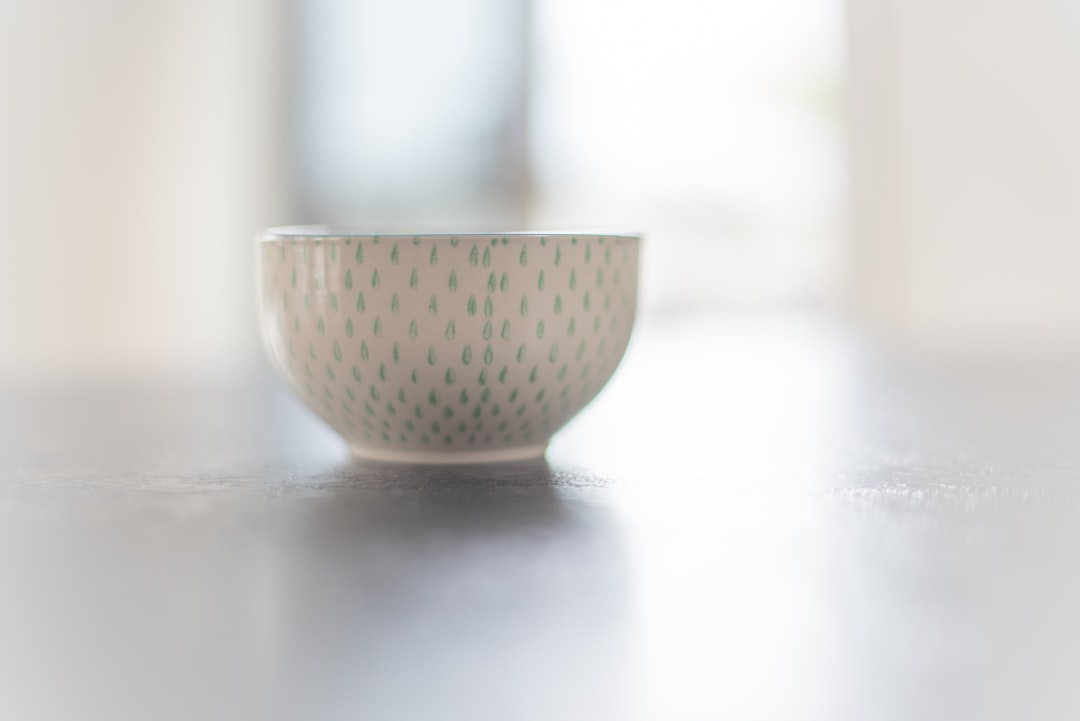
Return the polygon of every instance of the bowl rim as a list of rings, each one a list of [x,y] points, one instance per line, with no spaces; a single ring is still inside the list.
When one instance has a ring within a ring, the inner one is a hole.
[[[439,232],[426,231],[418,232],[379,232],[332,225],[313,224],[269,227],[257,235],[257,242],[270,242],[286,239],[293,241],[320,241],[341,238],[416,238],[423,239],[493,237],[516,237],[525,239],[586,237],[591,238],[619,238],[642,241],[643,233],[612,230],[551,230],[534,230],[491,232],[478,232],[474,231],[456,232],[451,231]]]

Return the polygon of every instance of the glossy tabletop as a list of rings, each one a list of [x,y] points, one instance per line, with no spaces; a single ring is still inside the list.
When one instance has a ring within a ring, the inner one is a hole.
[[[270,379],[87,384],[4,390],[0,416],[0,717],[26,719],[823,719],[1067,719],[1080,717],[1080,417],[1080,366],[1070,363],[915,362],[874,348],[837,324],[817,318],[655,318],[642,323],[612,384],[551,446],[546,461],[495,466],[409,467],[351,461],[342,443]]]

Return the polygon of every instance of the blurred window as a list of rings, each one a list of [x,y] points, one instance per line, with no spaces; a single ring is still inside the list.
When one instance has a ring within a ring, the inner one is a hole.
[[[843,33],[841,0],[671,0],[661,3],[638,0],[455,0],[311,0],[300,5],[298,133],[299,198],[307,220],[351,221],[366,224],[567,227],[613,226],[648,231],[642,306],[657,309],[816,301],[833,297],[839,287],[842,256],[843,139],[840,119]]]

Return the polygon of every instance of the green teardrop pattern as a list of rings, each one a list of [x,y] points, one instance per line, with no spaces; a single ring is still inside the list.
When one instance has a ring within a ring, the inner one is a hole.
[[[425,238],[379,243],[377,238],[323,238],[321,249],[301,240],[265,242],[261,247],[262,298],[275,360],[312,408],[356,446],[422,452],[426,450],[483,450],[542,443],[594,396],[612,373],[628,341],[636,299],[636,285],[624,281],[637,275],[638,243],[626,238],[548,237],[541,240],[501,237],[481,240]],[[424,397],[440,421],[425,420]],[[355,245],[355,253],[338,246]]]

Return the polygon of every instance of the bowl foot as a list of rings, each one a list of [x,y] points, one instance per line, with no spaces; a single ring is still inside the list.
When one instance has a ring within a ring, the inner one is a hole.
[[[470,464],[495,463],[540,458],[545,454],[547,443],[537,445],[478,451],[425,451],[393,450],[365,447],[350,446],[351,453],[359,458],[383,462],[425,464]]]

